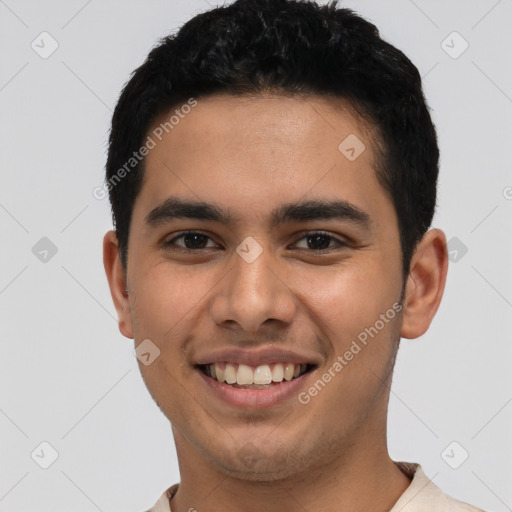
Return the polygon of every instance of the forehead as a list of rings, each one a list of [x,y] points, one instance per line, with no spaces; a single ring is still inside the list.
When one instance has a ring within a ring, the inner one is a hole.
[[[373,128],[356,115],[349,105],[338,100],[315,96],[290,97],[275,95],[240,96],[217,95],[197,99],[197,104],[192,109],[179,104],[159,117],[147,133],[156,144],[146,157],[141,195],[143,199],[154,206],[164,201],[170,195],[181,194],[201,200],[211,199],[213,194],[220,203],[236,202],[248,209],[263,208],[262,197],[266,204],[283,202],[285,196],[289,199],[329,197],[335,199],[340,197],[363,207],[370,199],[383,200],[387,195],[378,182],[375,173],[377,162]]]
[[[153,124],[150,133],[157,131],[158,142],[180,145],[184,148],[192,147],[205,149],[223,151],[223,156],[227,157],[230,150],[237,150],[241,144],[245,152],[260,151],[262,144],[270,149],[293,143],[296,154],[300,146],[313,157],[327,150],[334,155],[339,156],[339,144],[349,135],[358,136],[361,142],[366,140],[366,160],[374,160],[375,145],[373,141],[377,130],[373,125],[362,119],[348,101],[328,96],[303,95],[260,94],[236,96],[223,94],[213,95],[195,100],[196,106],[190,109],[186,102],[177,105],[168,111],[161,114]],[[158,157],[158,148],[151,155]]]

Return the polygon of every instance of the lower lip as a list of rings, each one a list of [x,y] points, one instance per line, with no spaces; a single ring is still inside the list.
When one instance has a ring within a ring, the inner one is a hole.
[[[296,378],[289,381],[284,380],[280,383],[268,388],[262,389],[257,389],[237,388],[218,381],[207,376],[198,368],[197,371],[204,382],[213,393],[216,396],[230,405],[239,408],[246,408],[250,409],[271,407],[293,397],[297,397],[311,371]]]

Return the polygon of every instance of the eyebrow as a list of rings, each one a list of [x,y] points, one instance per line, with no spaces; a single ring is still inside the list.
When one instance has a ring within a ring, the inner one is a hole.
[[[319,220],[339,220],[348,221],[367,229],[371,227],[371,220],[369,214],[347,201],[341,200],[324,201],[320,200],[311,200],[307,201],[288,203],[279,206],[272,211],[269,218],[272,228],[286,223],[297,222],[305,222]],[[234,224],[236,219],[228,210],[216,204],[199,201],[184,200],[175,196],[171,196],[147,215],[145,221],[149,227],[155,227],[176,219],[192,219],[214,221],[228,226]]]

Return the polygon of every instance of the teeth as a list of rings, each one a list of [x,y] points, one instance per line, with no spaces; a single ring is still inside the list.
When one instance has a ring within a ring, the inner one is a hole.
[[[284,377],[284,372],[283,365],[281,364],[276,364],[273,369],[272,372],[272,381],[277,382],[282,382],[282,381]]]
[[[225,382],[229,384],[248,385],[268,385],[273,382],[278,383],[284,380],[289,381],[299,376],[306,371],[308,365],[292,364],[284,364],[278,363],[271,365],[260,365],[254,369],[250,366],[243,364],[238,365],[231,363],[214,363],[206,366],[206,374],[220,382]]]
[[[220,382],[224,382],[225,376],[225,371],[218,365],[213,365],[210,365],[211,370],[211,374],[216,377],[216,379]]]
[[[295,365],[291,364],[287,364],[284,369],[284,379],[288,381],[292,379],[294,375]]]
[[[256,384],[270,384],[272,381],[272,373],[268,365],[261,365],[263,366],[258,366],[254,372],[253,383]]]
[[[229,384],[233,384],[237,382],[237,373],[235,368],[233,364],[227,363],[225,369],[225,373],[224,377],[225,381]],[[214,365],[217,366],[219,365]]]
[[[236,383],[240,385],[249,385],[254,383],[253,381],[254,379],[253,372],[251,367],[243,364],[240,364],[238,368]]]

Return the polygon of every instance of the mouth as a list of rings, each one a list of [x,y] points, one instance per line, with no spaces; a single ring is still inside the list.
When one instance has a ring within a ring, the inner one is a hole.
[[[291,406],[298,398],[299,393],[314,379],[318,369],[325,364],[324,358],[315,351],[303,349],[301,351],[278,347],[262,346],[248,350],[235,347],[220,348],[203,353],[199,352],[194,355],[193,368],[198,379],[199,392],[209,407],[221,407],[222,414],[227,414],[234,409],[238,411],[270,410],[270,408],[278,414],[283,411],[281,407],[285,403]]]
[[[253,390],[258,390],[279,387],[288,382],[296,380],[315,369],[315,365],[308,363],[276,363],[253,366],[231,362],[216,362],[214,363],[197,365],[197,368],[207,377],[221,384],[227,385],[233,388]]]

